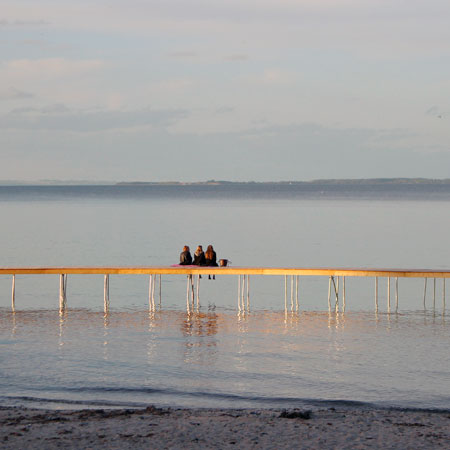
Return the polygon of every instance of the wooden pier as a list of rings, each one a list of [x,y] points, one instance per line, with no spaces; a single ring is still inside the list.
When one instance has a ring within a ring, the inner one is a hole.
[[[191,266],[123,266],[87,267],[63,266],[61,267],[0,267],[0,275],[13,275],[26,274],[30,275],[47,274],[99,274],[103,275],[122,274],[175,275],[196,275],[200,274],[241,275],[275,275],[280,276],[287,275],[310,276],[334,276],[367,277],[432,278],[450,278],[450,270],[410,269],[378,268],[304,268],[282,267],[213,267]]]
[[[0,275],[12,275],[12,310],[15,310],[15,275],[60,275],[60,310],[66,309],[67,299],[67,275],[104,275],[104,308],[106,312],[109,307],[109,275],[149,275],[149,308],[155,310],[155,286],[159,280],[159,296],[161,302],[161,275],[187,275],[187,310],[194,308],[195,301],[198,309],[199,303],[200,275],[238,275],[238,309],[245,311],[249,309],[249,276],[284,276],[285,310],[288,310],[288,287],[290,283],[290,311],[298,311],[298,295],[299,277],[306,276],[329,276],[328,297],[328,309],[338,312],[340,307],[339,300],[342,294],[342,303],[341,310],[345,312],[345,277],[373,277],[375,281],[375,310],[378,311],[378,278],[383,277],[387,279],[387,310],[391,313],[391,278],[395,278],[395,311],[398,311],[398,278],[424,278],[424,310],[426,300],[427,280],[431,278],[434,282],[434,304],[436,293],[436,279],[442,279],[443,311],[445,311],[445,279],[450,277],[450,270],[412,269],[372,268],[323,268],[265,267],[218,267],[184,266],[133,266],[77,267],[73,266],[51,267],[0,267]],[[331,301],[332,285],[334,292],[334,308]],[[196,275],[196,295],[194,288],[194,279]]]

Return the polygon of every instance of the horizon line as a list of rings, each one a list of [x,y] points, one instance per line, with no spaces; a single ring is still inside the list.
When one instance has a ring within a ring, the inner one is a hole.
[[[374,177],[370,178],[329,178],[306,180],[267,180],[263,181],[245,180],[218,180],[212,179],[201,181],[185,181],[177,180],[155,181],[133,180],[124,180],[120,181],[114,180],[66,180],[56,179],[24,180],[0,180],[0,186],[49,186],[54,185],[65,186],[76,186],[99,185],[111,186],[122,185],[176,185],[180,186],[189,185],[210,185],[233,184],[301,184],[328,183],[365,183],[369,182],[384,183],[396,183],[400,184],[405,183],[412,183],[417,184],[426,183],[445,184],[450,183],[450,178],[403,177]]]

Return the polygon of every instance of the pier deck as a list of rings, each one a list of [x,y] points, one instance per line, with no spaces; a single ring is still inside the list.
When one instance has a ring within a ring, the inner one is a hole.
[[[15,287],[16,275],[60,275],[60,310],[65,309],[67,300],[67,275],[104,275],[104,309],[107,313],[109,306],[109,276],[122,274],[133,275],[149,275],[149,305],[151,310],[155,310],[155,285],[159,283],[159,300],[161,305],[161,275],[187,275],[187,282],[186,297],[188,311],[194,307],[194,298],[198,309],[199,303],[200,275],[238,275],[238,305],[239,311],[249,310],[249,279],[250,275],[263,276],[284,276],[284,302],[286,312],[288,308],[288,278],[290,277],[290,289],[291,311],[299,311],[299,276],[329,276],[328,291],[328,310],[332,309],[331,291],[333,285],[335,296],[335,312],[340,311],[339,299],[342,298],[342,308],[344,312],[346,307],[345,282],[346,277],[373,277],[375,281],[375,310],[378,311],[378,277],[385,277],[387,281],[387,311],[391,312],[391,278],[395,278],[395,311],[398,311],[398,278],[424,278],[424,293],[423,297],[424,311],[426,307],[426,300],[427,282],[429,278],[433,279],[433,306],[436,302],[436,279],[442,278],[442,305],[445,312],[445,280],[450,277],[450,270],[374,268],[305,268],[283,267],[209,267],[172,265],[174,266],[109,266],[101,267],[97,266],[83,267],[66,266],[56,267],[6,267],[0,268],[0,275],[12,275],[12,284],[11,307],[15,311]],[[194,294],[194,277],[196,277],[196,294]],[[342,278],[341,289],[339,282]],[[342,288],[342,297],[339,292]]]
[[[450,278],[450,270],[426,269],[405,269],[383,268],[307,268],[279,267],[210,267],[188,266],[107,266],[103,267],[95,266],[86,267],[66,266],[60,267],[0,267],[0,275],[13,275],[26,274],[30,275],[47,274],[92,274],[109,275],[118,274],[179,275],[215,274],[226,275],[270,275],[325,276],[372,277],[432,278]]]

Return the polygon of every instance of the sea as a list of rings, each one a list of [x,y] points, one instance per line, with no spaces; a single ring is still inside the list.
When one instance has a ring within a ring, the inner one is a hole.
[[[67,279],[67,309],[59,311],[59,277],[55,275],[15,275],[15,311],[11,310],[12,275],[0,275],[0,405],[60,409],[135,407],[154,405],[176,407],[268,408],[372,407],[450,411],[450,298],[441,279],[428,279],[426,291],[423,279],[398,278],[398,306],[388,310],[388,279],[378,278],[378,311],[375,307],[375,278],[346,278],[346,308],[343,312],[341,292],[339,311],[328,311],[328,277],[299,277],[299,311],[285,310],[285,281],[283,276],[250,276],[248,309],[244,311],[238,307],[238,276],[218,275],[214,281],[205,276],[200,280],[199,307],[186,309],[186,275],[163,275],[155,296],[156,310],[149,308],[149,275],[110,275],[110,310],[104,311],[103,275],[69,275]],[[43,266],[143,266],[176,264],[183,246],[213,245],[219,258],[227,258],[232,266],[438,269],[450,270],[449,243],[450,215],[450,186],[443,184],[254,184],[192,185],[0,186],[0,267]],[[395,280],[390,280],[390,303],[395,304]]]

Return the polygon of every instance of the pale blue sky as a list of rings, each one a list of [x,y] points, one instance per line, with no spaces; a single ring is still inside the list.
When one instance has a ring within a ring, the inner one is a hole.
[[[446,0],[295,0],[126,0],[0,0],[0,179],[40,180],[45,179],[138,180],[307,180],[321,178],[402,177],[450,178],[450,2]]]

